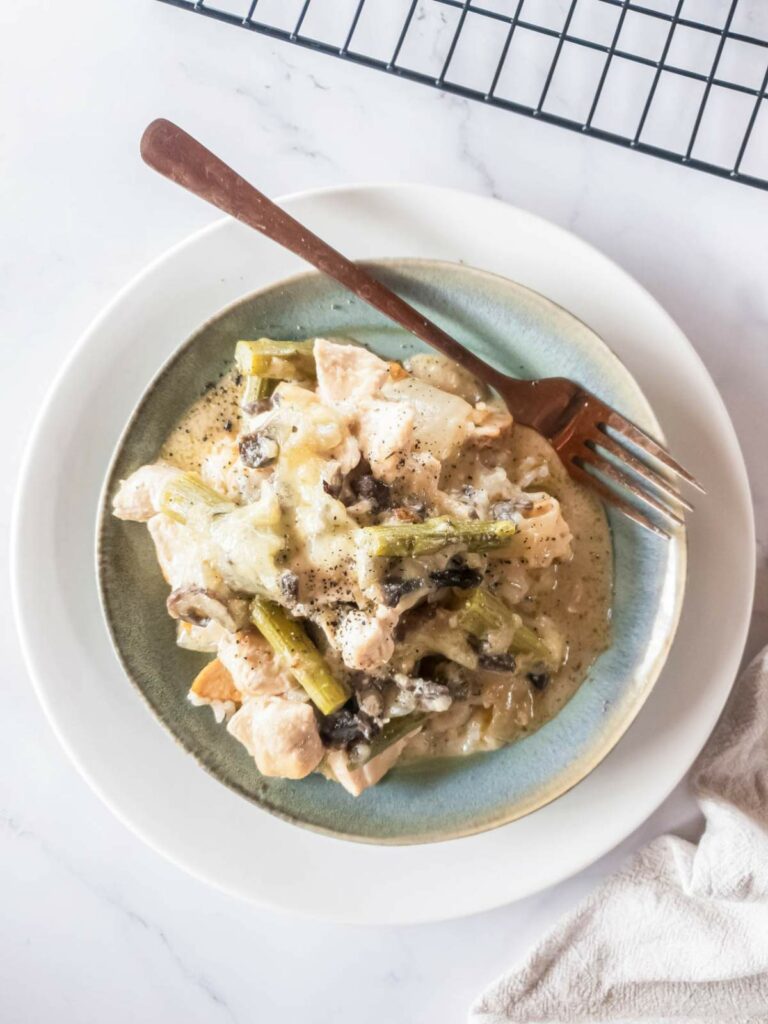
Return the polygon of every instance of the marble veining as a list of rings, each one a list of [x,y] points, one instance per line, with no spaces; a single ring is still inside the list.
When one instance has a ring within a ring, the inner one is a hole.
[[[3,363],[3,464],[0,524],[7,529],[14,480],[30,418],[74,340],[115,290],[152,257],[216,216],[182,196],[160,188],[139,162],[136,139],[154,116],[170,116],[196,132],[272,194],[356,181],[423,181],[460,187],[506,199],[570,228],[617,260],[655,295],[688,334],[718,384],[740,436],[751,475],[759,532],[759,575],[749,654],[768,640],[768,484],[763,427],[768,387],[768,296],[765,267],[766,194],[691,172],[505,113],[174,11],[156,3],[112,5],[82,0],[77,9],[40,0],[7,0],[0,11],[0,110],[4,159],[0,187],[0,341]],[[700,823],[684,784],[619,848],[571,880],[512,906],[462,921],[411,928],[342,928],[254,909],[189,878],[128,833],[81,780],[61,751],[32,694],[15,640],[6,586],[0,620],[4,703],[0,723],[0,1017],[5,1024],[36,1024],[54,1017],[65,1022],[164,1020],[197,1024],[255,1019],[293,1022],[461,1022],[474,995],[632,850],[667,828],[694,835]],[[435,36],[435,57],[446,42]]]

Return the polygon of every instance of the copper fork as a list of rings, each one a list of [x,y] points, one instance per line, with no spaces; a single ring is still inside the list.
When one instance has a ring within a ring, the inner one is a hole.
[[[368,273],[309,231],[178,126],[162,118],[149,124],[141,140],[141,155],[147,164],[166,177],[295,253],[413,334],[463,366],[501,395],[516,420],[539,431],[555,448],[569,473],[641,526],[667,538],[671,527],[683,524],[681,508],[693,509],[671,481],[675,475],[701,490],[700,485],[656,440],[577,383],[561,377],[527,381],[511,378],[480,359]]]

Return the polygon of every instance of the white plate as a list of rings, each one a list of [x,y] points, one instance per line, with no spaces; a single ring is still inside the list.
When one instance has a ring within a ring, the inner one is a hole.
[[[645,291],[605,257],[561,229],[495,200],[427,186],[382,186],[315,191],[284,200],[287,209],[352,257],[411,256],[460,261],[505,275],[543,293],[574,313],[604,337],[636,377],[659,417],[672,450],[709,490],[690,519],[688,589],[681,625],[665,670],[635,724],[610,756],[582,783],[559,800],[524,819],[483,835],[429,846],[375,847],[343,842],[296,828],[259,810],[209,777],[157,724],[121,671],[101,617],[93,565],[94,531],[99,492],[112,450],[133,407],[159,365],[207,316],[249,291],[302,269],[301,262],[237,223],[221,221],[170,251],[123,290],[82,338],[53,387],[31,438],[15,512],[13,582],[19,629],[32,679],[54,729],[79,770],[116,814],[158,851],[203,880],[258,903],[337,920],[365,923],[417,922],[459,916],[522,898],[563,879],[597,859],[643,822],[686,772],[716,721],[738,668],[750,614],[755,564],[754,526],[746,473],[734,431],[714,384],[683,334]]]

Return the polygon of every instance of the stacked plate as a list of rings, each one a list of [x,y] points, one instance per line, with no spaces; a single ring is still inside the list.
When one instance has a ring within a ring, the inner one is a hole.
[[[716,389],[689,343],[647,293],[604,257],[558,228],[495,201],[424,186],[324,190],[287,199],[286,208],[355,259],[397,258],[377,270],[465,341],[495,352],[512,372],[534,376],[557,372],[578,379],[654,432],[662,426],[670,448],[707,488],[688,529],[689,572],[679,631],[669,651],[682,600],[685,560],[682,536],[668,546],[613,520],[617,571],[614,643],[576,697],[551,724],[525,742],[421,782],[403,772],[355,802],[321,781],[264,797],[256,781],[217,769],[215,779],[166,734],[126,679],[100,609],[94,557],[100,496],[115,445],[161,364],[192,334],[197,338],[175,358],[153,388],[162,406],[191,399],[176,383],[192,348],[213,358],[213,340],[241,320],[291,326],[291,334],[347,333],[380,346],[402,344],[373,313],[337,295],[336,287],[313,275],[269,288],[302,268],[296,259],[235,222],[220,222],[171,251],[126,288],[92,326],[61,372],[31,439],[16,513],[14,582],[19,624],[33,680],[55,730],[85,776],[120,817],[157,849],[193,873],[231,892],[262,903],[341,920],[368,922],[421,921],[470,913],[530,894],[572,873],[601,855],[639,825],[684,774],[715,723],[736,672],[748,623],[754,574],[754,533],[747,481],[735,435]],[[141,603],[141,578],[122,566],[123,603],[114,637],[128,671],[183,744],[211,768],[206,735],[192,735],[177,680],[152,678],[151,636],[140,667],[120,621]],[[150,422],[139,417],[128,431],[129,445],[157,445]],[[242,792],[272,809],[330,835],[299,828],[242,798]],[[161,694],[178,691],[179,715],[163,713]],[[649,695],[637,720],[610,755],[605,756]]]

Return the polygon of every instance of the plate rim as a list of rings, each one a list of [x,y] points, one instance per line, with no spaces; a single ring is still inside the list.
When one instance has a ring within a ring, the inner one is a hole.
[[[20,466],[11,522],[11,593],[20,644],[32,686],[56,737],[78,772],[121,822],[167,860],[216,889],[258,905],[271,907],[302,916],[349,922],[413,923],[448,919],[484,911],[537,892],[584,869],[632,833],[680,782],[704,745],[728,698],[744,647],[753,604],[756,557],[754,508],[744,457],[727,408],[702,359],[680,327],[647,289],[605,253],[560,225],[501,200],[460,189],[423,184],[391,183],[354,184],[298,191],[280,199],[282,204],[300,203],[335,194],[376,194],[386,190],[388,195],[427,193],[456,203],[477,202],[496,208],[529,224],[553,240],[562,239],[574,243],[634,289],[649,311],[663,318],[687,358],[697,365],[709,385],[719,418],[729,429],[729,449],[742,490],[741,495],[748,544],[743,553],[748,576],[739,601],[743,616],[727,669],[728,684],[721,683],[706,714],[707,726],[698,730],[695,743],[691,743],[683,761],[644,805],[644,809],[616,834],[602,838],[598,844],[550,874],[547,879],[512,895],[506,892],[458,909],[449,907],[409,909],[407,913],[367,912],[362,907],[331,911],[296,905],[265,892],[256,894],[226,881],[195,862],[187,862],[181,852],[156,835],[144,819],[137,820],[124,808],[125,800],[106,793],[97,775],[75,750],[51,708],[42,675],[38,678],[35,645],[24,618],[20,542],[23,538],[23,513],[33,467],[33,456],[57,392],[70,369],[96,333],[124,299],[165,263],[232,224],[227,218],[219,219],[189,234],[151,260],[105,303],[61,364],[34,419]]]

